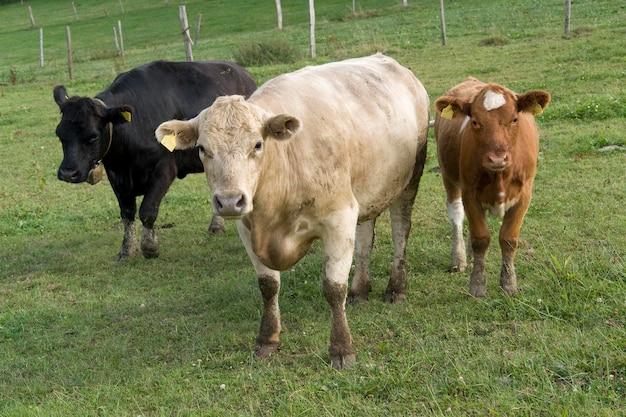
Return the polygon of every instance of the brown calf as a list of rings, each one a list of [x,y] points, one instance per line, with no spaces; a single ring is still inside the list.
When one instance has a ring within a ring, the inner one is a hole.
[[[523,219],[530,203],[538,153],[538,132],[533,115],[539,115],[550,101],[550,93],[538,90],[519,95],[500,85],[483,83],[471,77],[450,90],[435,102],[437,112],[434,126],[440,167],[447,196],[447,210],[452,229],[451,271],[463,271],[467,266],[462,227],[465,213],[469,223],[469,246],[474,258],[474,264],[470,279],[469,293],[476,298],[486,296],[485,254],[490,242],[490,235],[486,219],[486,211],[502,219],[499,237],[502,259],[500,286],[505,295],[514,295],[517,291],[514,258]]]

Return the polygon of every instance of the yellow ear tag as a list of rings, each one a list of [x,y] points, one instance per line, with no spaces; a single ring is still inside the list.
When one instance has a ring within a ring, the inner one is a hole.
[[[120,113],[124,119],[128,122],[131,122],[131,113],[127,111],[123,111]]]
[[[160,143],[164,146],[171,152],[175,149],[176,143],[176,136],[172,134],[168,134],[163,137]]]
[[[441,117],[445,118],[450,120],[453,119],[454,113],[451,103],[448,106],[443,109],[441,113]]]
[[[533,115],[538,115],[542,114],[543,110],[543,108],[536,102],[535,101],[533,108],[533,112],[532,110]]]

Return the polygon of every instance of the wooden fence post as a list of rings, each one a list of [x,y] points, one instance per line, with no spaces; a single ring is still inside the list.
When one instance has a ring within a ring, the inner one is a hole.
[[[196,29],[195,33],[194,44],[197,44],[199,37],[201,25],[202,18],[202,14],[200,12],[197,17],[197,22]]]
[[[118,20],[118,29],[120,45],[120,53],[122,60],[122,64],[125,65],[125,56],[123,40],[122,29],[122,25],[120,20]]]
[[[73,79],[73,66],[72,51],[71,38],[70,27],[66,25],[66,30],[67,50],[68,61],[69,78],[71,82]]]
[[[309,0],[310,27],[310,41],[311,55],[312,59],[316,59],[316,51],[315,28],[315,17],[314,0]]]
[[[182,28],[182,32],[186,56],[186,61],[193,61],[192,46],[192,41],[189,34],[189,28],[186,11],[186,6],[182,5],[179,8],[179,17],[181,24]]]
[[[121,11],[122,16],[124,13],[124,8],[122,2],[122,0],[117,1],[119,2],[119,4]]]
[[[113,29],[114,39],[116,51],[119,55],[120,52],[120,49],[118,40],[117,31],[116,27],[114,25]]]
[[[570,32],[570,28],[571,10],[571,0],[566,0],[565,3],[565,33],[567,36]]]
[[[442,46],[446,46],[447,42],[446,29],[444,11],[444,0],[439,0],[440,18],[441,22],[441,26]]]
[[[30,20],[31,28],[35,28],[35,23],[32,8],[31,6],[28,6],[29,20]]]
[[[276,4],[278,25],[278,29],[281,30],[282,30],[282,13],[281,0],[276,0]]]
[[[40,67],[44,68],[44,59],[43,40],[43,28],[40,28],[39,32],[39,36],[40,54]]]
[[[75,4],[76,3],[72,1],[72,6],[74,14],[75,20],[76,21],[78,21],[79,20],[77,10]]]

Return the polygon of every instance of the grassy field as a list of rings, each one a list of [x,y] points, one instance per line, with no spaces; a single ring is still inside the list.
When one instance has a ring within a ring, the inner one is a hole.
[[[357,15],[351,16],[351,1],[317,1],[317,60],[308,54],[308,11],[301,1],[283,0],[284,30],[276,30],[274,1],[186,0],[190,23],[202,12],[202,32],[194,51],[194,59],[233,59],[244,45],[282,40],[292,46],[296,56],[286,63],[249,67],[259,84],[283,72],[319,63],[383,51],[413,70],[428,90],[432,101],[468,75],[504,84],[514,90],[545,89],[552,93],[552,103],[538,119],[541,135],[540,159],[532,205],[524,223],[516,265],[521,293],[509,298],[498,293],[499,249],[493,245],[488,254],[488,297],[480,302],[467,296],[469,273],[449,275],[449,229],[432,133],[426,170],[415,206],[414,223],[408,250],[409,292],[407,302],[389,306],[382,301],[393,250],[386,215],[379,222],[372,264],[373,290],[370,302],[349,308],[348,317],[357,349],[357,364],[348,371],[334,371],[328,364],[329,309],[321,292],[321,246],[283,275],[281,305],[284,329],[281,352],[264,362],[251,359],[260,317],[261,300],[254,273],[231,222],[224,236],[206,234],[210,213],[208,188],[201,174],[174,183],[162,205],[157,225],[162,254],[156,260],[114,261],[123,234],[116,200],[106,180],[96,186],[63,184],[55,176],[63,153],[53,130],[61,117],[52,97],[53,86],[64,83],[71,94],[92,96],[106,87],[118,72],[155,59],[184,60],[177,1],[123,0],[124,15],[117,1],[76,0],[79,21],[75,21],[70,1],[33,0],[0,6],[0,305],[0,416],[267,416],[271,415],[358,416],[623,416],[626,412],[626,23],[626,3],[609,0],[573,1],[571,34],[564,36],[563,1],[507,0],[446,1],[447,46],[441,46],[438,2],[377,0],[357,1]],[[67,79],[65,27],[71,26],[74,52],[74,81]],[[122,21],[127,62],[117,57],[111,29]],[[30,28],[26,6],[32,6],[37,27],[44,30],[45,67],[39,68],[39,30]],[[497,232],[498,220],[490,220],[491,229]]]

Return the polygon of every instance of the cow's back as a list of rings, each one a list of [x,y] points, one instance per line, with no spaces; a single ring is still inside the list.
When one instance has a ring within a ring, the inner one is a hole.
[[[153,132],[160,123],[171,118],[188,119],[194,117],[202,110],[211,105],[217,96],[235,94],[251,95],[256,87],[251,77],[242,69],[224,61],[186,62],[154,61],[119,75],[108,88],[96,96],[110,106],[126,104],[133,106],[139,123],[130,123],[123,126],[130,129],[139,129],[148,133],[148,139],[154,143]]]
[[[125,145],[125,153],[130,155],[143,154],[148,164],[155,164],[158,160],[173,157],[154,138],[154,131],[160,123],[171,118],[190,119],[212,104],[216,97],[225,95],[238,94],[249,96],[255,91],[256,86],[251,76],[242,68],[225,61],[184,62],[154,61],[118,75],[107,89],[96,96],[109,106],[128,104],[134,108],[133,122],[116,126],[115,134],[121,138]],[[176,151],[173,156],[179,178],[183,178],[189,173],[203,172],[203,167],[194,149],[180,151]],[[119,161],[120,164],[128,164],[128,161]]]
[[[264,84],[248,101],[273,114],[287,113],[299,117],[304,127],[288,143],[276,143],[288,154],[295,155],[294,162],[288,169],[296,170],[299,183],[292,188],[294,193],[310,193],[318,199],[329,198],[335,199],[356,197],[361,209],[360,220],[372,218],[385,209],[407,184],[415,167],[417,150],[425,144],[428,125],[428,96],[423,86],[411,72],[389,57],[377,55],[307,68],[280,76]],[[309,187],[332,187],[333,193],[323,192]]]

